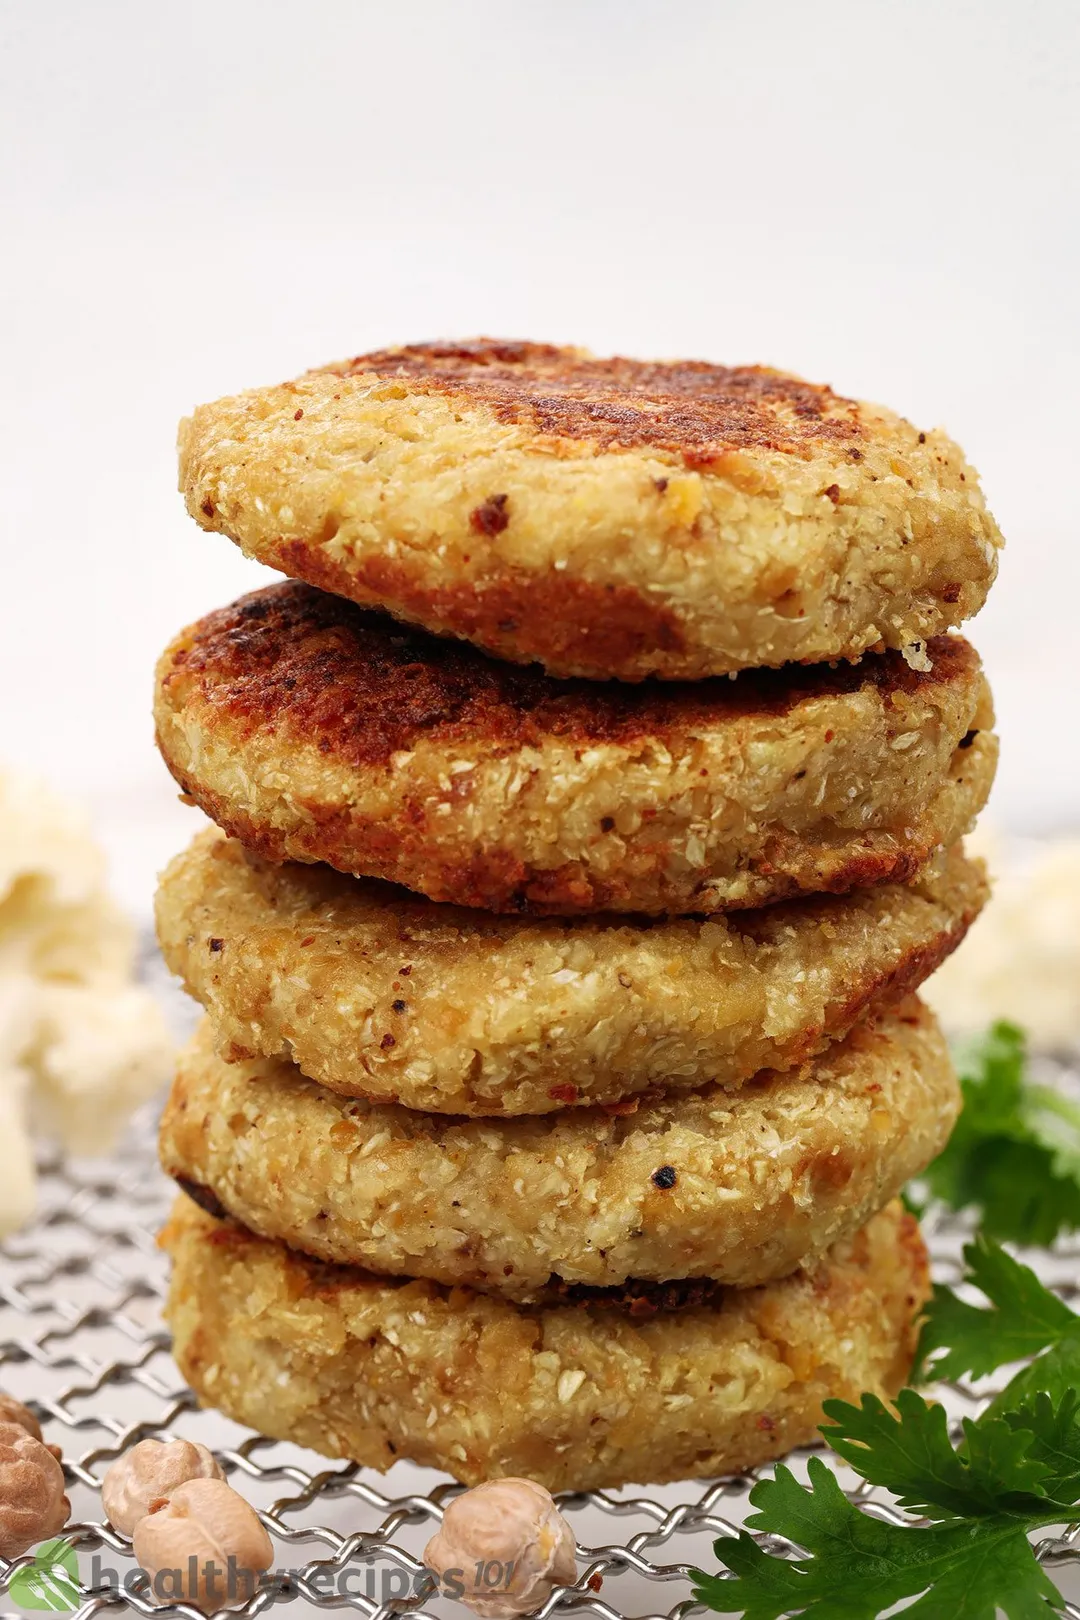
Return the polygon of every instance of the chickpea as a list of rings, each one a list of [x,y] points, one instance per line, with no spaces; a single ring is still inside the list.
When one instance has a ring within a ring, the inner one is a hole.
[[[576,1577],[575,1538],[547,1489],[528,1479],[507,1478],[484,1483],[455,1498],[446,1509],[440,1530],[428,1544],[423,1557],[427,1566],[450,1586],[451,1579],[464,1586],[464,1593],[452,1593],[486,1620],[505,1620],[530,1612],[542,1604],[556,1585],[571,1584]]]

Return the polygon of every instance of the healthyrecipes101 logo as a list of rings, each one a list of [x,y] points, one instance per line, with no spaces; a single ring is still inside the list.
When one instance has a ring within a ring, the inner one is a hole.
[[[69,1612],[77,1608],[81,1600],[78,1563],[72,1542],[62,1537],[42,1543],[35,1552],[33,1564],[17,1571],[11,1580],[9,1590],[12,1600],[21,1607],[32,1610],[49,1610],[59,1612]]]
[[[224,1566],[209,1561],[199,1568],[196,1558],[189,1561],[196,1568],[157,1570],[153,1576],[136,1565],[122,1573],[93,1555],[88,1583],[82,1587],[76,1553],[72,1542],[62,1536],[40,1544],[30,1565],[16,1572],[9,1585],[10,1598],[23,1610],[70,1613],[78,1608],[89,1590],[124,1595],[151,1591],[159,1603],[186,1602],[196,1583],[202,1583],[220,1608],[251,1599],[258,1592],[270,1591],[272,1601],[294,1595],[301,1572],[282,1569],[270,1570],[256,1576],[230,1558]],[[303,1575],[304,1586],[317,1596],[355,1599],[362,1596],[383,1604],[408,1598],[424,1600],[438,1593],[459,1599],[469,1584],[493,1592],[510,1586],[516,1565],[493,1560],[469,1573],[467,1582],[464,1569],[448,1569],[438,1576],[426,1569],[413,1572],[391,1566],[376,1567],[374,1560],[364,1560],[341,1567],[308,1568]]]

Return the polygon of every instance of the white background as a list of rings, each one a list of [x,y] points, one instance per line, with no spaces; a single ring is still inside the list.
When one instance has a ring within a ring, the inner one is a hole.
[[[176,419],[197,401],[391,341],[482,333],[584,342],[597,350],[771,362],[898,407],[924,426],[943,421],[974,459],[1010,544],[992,603],[973,630],[996,685],[1005,749],[994,813],[1016,831],[1080,823],[1076,737],[1078,344],[1076,315],[1080,9],[1068,0],[853,0],[849,3],[599,0],[350,3],[346,0],[8,1],[0,7],[0,164],[2,168],[0,503],[0,758],[37,767],[89,801],[121,865],[123,891],[145,908],[153,870],[192,827],[152,751],[148,708],[152,660],[177,627],[262,578],[223,537],[203,535],[181,512],[172,457]]]

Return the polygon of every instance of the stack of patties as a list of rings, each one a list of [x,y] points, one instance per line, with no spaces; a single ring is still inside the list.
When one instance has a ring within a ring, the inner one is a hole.
[[[958,448],[886,412],[766,369],[595,360],[577,350],[484,342],[384,351],[200,409],[181,431],[182,488],[196,520],[292,576],[203,619],[176,639],[158,668],[158,744],[177,782],[216,822],[165,873],[157,904],[162,951],[209,1016],[182,1061],[162,1127],[162,1161],[184,1190],[163,1238],[175,1266],[169,1310],[178,1361],[202,1400],[272,1435],[382,1469],[404,1456],[472,1482],[508,1473],[576,1489],[717,1474],[769,1459],[813,1437],[824,1398],[894,1393],[905,1380],[927,1282],[925,1249],[896,1195],[945,1145],[960,1099],[940,1030],[912,992],[961,939],[986,898],[983,874],[958,844],[989,792],[996,754],[989,694],[974,650],[945,632],[983,604],[1000,537]]]

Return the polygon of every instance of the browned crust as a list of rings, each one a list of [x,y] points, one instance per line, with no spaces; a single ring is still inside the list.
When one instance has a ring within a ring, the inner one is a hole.
[[[455,626],[453,633],[488,648],[512,639],[517,663],[597,664],[629,669],[658,652],[680,655],[687,650],[684,628],[674,610],[627,584],[601,583],[563,573],[542,574],[509,569],[489,580],[464,579],[459,585],[438,587],[421,579],[407,563],[388,555],[351,555],[347,566],[328,555],[324,547],[307,539],[282,540],[266,549],[265,560],[286,574],[368,607],[390,602],[402,619]]]
[[[596,358],[573,348],[530,342],[481,338],[463,342],[429,342],[375,351],[323,369],[344,377],[364,375],[406,379],[411,390],[436,392],[488,409],[500,422],[527,425],[535,434],[553,441],[589,442],[599,450],[639,448],[677,454],[687,466],[703,466],[734,450],[764,450],[808,458],[824,444],[858,462],[866,435],[857,403],[819,385],[760,366],[727,367],[700,361],[646,361],[620,357]]]
[[[172,1172],[173,1178],[180,1191],[205,1213],[216,1220],[238,1224],[213,1189],[200,1182],[196,1182],[185,1176]]]
[[[412,854],[422,852],[427,899],[501,914],[546,917],[599,913],[633,913],[641,908],[633,878],[601,880],[581,861],[543,870],[531,867],[505,850],[489,850],[468,861],[438,867],[425,839],[404,826],[391,830],[385,823],[361,822],[353,813],[333,813],[309,805],[313,820],[309,828],[286,833],[237,809],[227,798],[175,771],[163,747],[162,756],[184,794],[223,830],[261,858],[280,864],[296,859],[300,851],[315,864],[332,859],[341,871],[361,873],[398,885],[408,877]],[[812,894],[847,894],[854,888],[910,882],[937,850],[935,842],[913,838],[901,850],[889,839],[876,848],[853,843],[850,851],[805,882],[775,859],[749,861],[748,870],[768,880],[769,902],[796,900]],[[741,910],[764,903],[709,897],[709,911]],[[696,910],[692,900],[678,908],[690,915]],[[907,988],[916,987],[922,980],[914,977]],[[948,945],[941,960],[956,946]]]
[[[665,1282],[631,1279],[618,1288],[603,1288],[567,1283],[554,1277],[535,1302],[542,1305],[569,1305],[588,1310],[616,1310],[632,1318],[641,1319],[715,1306],[722,1300],[725,1289],[723,1284],[703,1278],[669,1280]]]
[[[494,661],[474,648],[419,632],[303,584],[285,583],[250,595],[192,625],[168,649],[159,666],[159,746],[181,786],[221,827],[270,860],[315,861],[418,888],[430,898],[495,911],[564,914],[603,910],[652,912],[739,909],[808,892],[842,893],[854,886],[909,880],[932,853],[965,830],[964,792],[973,814],[992,774],[995,740],[989,734],[972,756],[937,757],[920,802],[895,837],[889,825],[852,825],[804,812],[801,824],[758,819],[756,843],[728,853],[730,872],[720,884],[715,866],[683,871],[685,828],[660,805],[644,804],[630,854],[597,860],[576,834],[560,842],[556,817],[539,852],[528,818],[543,801],[544,772],[558,759],[585,773],[594,768],[589,750],[609,748],[630,758],[685,761],[710,749],[689,786],[712,804],[729,789],[724,775],[761,733],[820,723],[822,748],[834,740],[823,706],[860,694],[875,739],[913,708],[950,715],[961,748],[960,728],[993,724],[989,700],[974,649],[957,637],[930,641],[931,670],[916,671],[898,654],[867,655],[859,664],[750,671],[734,679],[599,686]],[[202,771],[187,749],[192,725],[220,755],[271,754],[285,762],[294,750],[311,764],[305,776],[280,774],[288,811],[271,815],[227,785],[231,770]],[[502,826],[502,798],[477,800],[470,760],[492,773],[541,780],[516,829]],[[596,821],[596,841],[614,831],[618,806],[609,788]],[[475,818],[477,801],[489,820],[488,834],[460,837],[462,820]],[[806,776],[792,767],[790,787]]]
[[[448,878],[447,896],[484,909],[517,911],[535,915],[563,915],[581,912],[625,912],[634,909],[635,884],[618,876],[603,881],[581,862],[570,862],[553,869],[531,869],[506,857],[501,863],[478,857],[475,861],[456,866]],[[833,859],[827,869],[817,868],[809,884],[786,867],[778,846],[772,855],[747,860],[747,870],[768,882],[769,904],[810,894],[845,894],[854,888],[912,881],[938,847],[932,840],[913,839],[901,850],[890,839],[877,848],[853,844],[841,859]],[[722,901],[710,905],[710,910],[741,909],[748,902],[734,901],[729,907]],[[312,839],[312,859],[320,841]],[[270,858],[286,859],[284,853]]]
[[[409,876],[411,852],[417,855],[431,879],[425,897],[444,903],[502,913],[558,914],[564,905],[570,910],[606,909],[588,904],[588,894],[599,891],[576,863],[561,869],[562,884],[550,882],[553,874],[532,874],[525,863],[498,849],[476,857],[466,865],[458,863],[436,874],[432,869],[433,856],[424,839],[405,825],[392,829],[382,822],[362,821],[347,812],[330,813],[318,806],[310,806],[312,821],[307,829],[287,833],[236,808],[227,797],[176,770],[159,734],[157,741],[162,757],[184,795],[223,830],[257,856],[280,865],[296,859],[301,852],[314,864],[332,860],[340,871],[360,873],[398,885]],[[531,898],[534,888],[555,899]]]
[[[517,1302],[522,1309],[539,1309],[569,1305],[587,1312],[613,1311],[638,1320],[720,1306],[732,1285],[705,1276],[661,1281],[631,1278],[620,1286],[606,1288],[564,1281],[553,1275],[546,1286],[533,1292],[526,1302]],[[175,1175],[176,1186],[209,1216],[223,1223],[211,1240],[226,1246],[232,1237],[252,1235],[209,1189]],[[329,1262],[293,1245],[293,1252],[317,1269],[317,1291],[323,1298],[353,1283],[359,1273],[407,1285],[411,1278],[389,1279],[384,1274]],[[832,1157],[822,1165],[822,1177],[844,1175],[845,1163]],[[911,1216],[904,1219],[911,1219],[918,1239],[917,1225]]]
[[[162,687],[192,689],[242,733],[268,728],[305,738],[352,767],[378,767],[423,741],[450,748],[459,741],[507,749],[534,746],[552,737],[577,746],[668,739],[674,732],[756,716],[783,717],[804,700],[846,694],[872,683],[885,699],[971,678],[979,664],[974,650],[959,637],[938,637],[928,645],[933,672],[912,671],[898,652],[867,658],[857,665],[743,672],[736,680],[721,678],[689,683],[646,682],[631,687],[552,678],[535,669],[499,663],[467,645],[432,637],[301,583],[287,582],[252,593],[202,619],[173,650]]]
[[[905,1208],[897,1225],[898,1248],[903,1257],[903,1265],[911,1279],[911,1289],[907,1301],[913,1313],[909,1342],[900,1353],[902,1357],[906,1355],[908,1371],[918,1328],[918,1308],[929,1298],[931,1291],[931,1270],[930,1255],[917,1218]],[[906,1373],[897,1383],[906,1381]]]
[[[410,1278],[387,1278],[355,1266],[335,1264],[293,1251],[286,1251],[302,1267],[310,1285],[308,1291],[316,1297],[327,1298],[365,1281],[373,1281],[382,1286],[395,1286],[404,1290],[417,1288],[417,1280]],[[905,1257],[904,1268],[911,1273],[912,1308],[928,1293],[929,1257],[916,1217],[904,1210],[897,1222],[899,1246]],[[220,1218],[210,1215],[216,1224],[200,1233],[201,1241],[211,1246],[234,1251],[241,1256],[246,1250],[263,1248],[268,1242],[231,1217]],[[622,1290],[580,1288],[578,1302],[587,1308],[609,1308],[604,1302],[621,1294]],[[169,1224],[160,1235],[159,1246],[167,1247],[171,1234],[171,1223],[183,1219],[180,1208],[173,1208]],[[707,1283],[714,1291],[709,1302],[716,1303],[726,1294],[738,1294],[744,1291]],[[479,1291],[464,1287],[444,1290],[440,1285],[427,1283],[423,1286],[466,1297]],[[524,1315],[539,1312],[547,1308],[540,1302],[513,1307]],[[672,1284],[646,1284],[640,1286],[661,1292]],[[857,1248],[863,1240],[860,1233],[851,1241]]]

